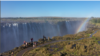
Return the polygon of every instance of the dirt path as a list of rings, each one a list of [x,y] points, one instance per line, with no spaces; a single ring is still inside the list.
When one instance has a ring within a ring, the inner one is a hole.
[[[43,44],[33,48],[34,47],[30,47],[23,50],[19,52],[16,56],[22,56],[24,53],[25,52],[32,49],[43,46],[53,43],[59,42],[62,41],[67,41],[65,40],[57,40],[59,41],[54,41],[47,43]]]
[[[81,40],[86,38],[81,38],[77,40],[64,40],[52,41],[53,42],[43,44],[36,47],[35,48],[47,45],[49,44],[58,42],[63,41],[76,41]],[[30,48],[27,48],[23,50],[22,50],[15,56],[22,56],[24,53],[25,52],[29,50],[34,49],[33,47],[28,47]],[[93,36],[93,34],[94,34],[98,31],[96,31],[90,35],[91,36],[87,38],[89,38]]]

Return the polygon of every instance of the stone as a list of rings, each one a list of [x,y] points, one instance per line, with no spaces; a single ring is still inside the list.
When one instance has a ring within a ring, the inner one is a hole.
[[[73,44],[71,48],[72,50],[75,46],[76,49],[76,44]]]
[[[84,49],[88,48],[86,47],[88,46],[84,46]]]

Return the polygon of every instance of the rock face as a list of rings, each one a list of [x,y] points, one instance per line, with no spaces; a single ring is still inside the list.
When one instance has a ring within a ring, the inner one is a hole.
[[[2,44],[1,48],[1,52],[8,51],[6,50],[11,50],[11,49],[19,46],[22,45],[24,40],[28,42],[30,42],[30,39],[33,38],[35,39],[32,41],[37,41],[39,39],[43,37],[43,35],[47,37],[51,37],[50,38],[54,36],[62,36],[68,34],[72,34],[76,33],[77,28],[80,26],[81,22],[82,21],[61,21],[63,22],[59,22],[55,24],[56,23],[51,23],[47,22],[41,23],[37,22],[39,23],[31,23],[33,22],[27,23],[1,23],[0,27],[1,25],[1,38],[2,36],[1,41],[1,46]],[[9,46],[6,46],[7,45]]]

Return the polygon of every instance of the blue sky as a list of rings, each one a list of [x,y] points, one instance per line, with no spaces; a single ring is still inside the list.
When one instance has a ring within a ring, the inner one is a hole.
[[[90,16],[96,17],[100,17],[100,1],[1,1],[1,17],[42,17],[46,16],[46,17],[50,16],[63,17],[92,17]]]

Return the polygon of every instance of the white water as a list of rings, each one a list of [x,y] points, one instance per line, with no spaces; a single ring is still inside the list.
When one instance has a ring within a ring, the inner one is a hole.
[[[4,52],[12,49],[21,45],[22,45],[24,40],[28,42],[30,42],[30,38],[32,38],[33,36],[35,42],[36,41],[40,38],[43,38],[43,35],[47,37],[51,37],[50,38],[54,36],[62,36],[68,34],[72,34],[76,33],[77,28],[80,26],[81,22],[79,21],[68,21],[70,22],[65,21],[63,22],[59,22],[56,24],[52,23],[52,24],[48,22],[44,23],[1,23],[1,52]],[[84,28],[83,30],[85,30]]]

